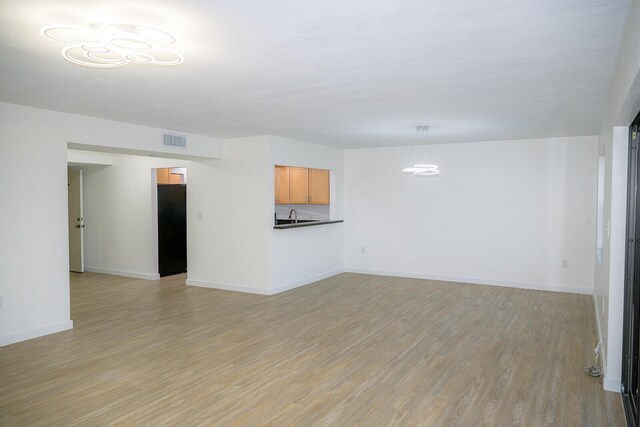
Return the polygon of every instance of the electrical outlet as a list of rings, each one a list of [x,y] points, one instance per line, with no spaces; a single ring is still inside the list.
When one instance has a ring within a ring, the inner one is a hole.
[[[361,246],[360,250],[361,254],[365,254],[366,253],[366,249],[365,246]]]
[[[569,260],[567,259],[562,259],[561,262],[561,268],[566,269],[568,269],[569,265]]]
[[[197,213],[196,211],[196,219],[201,220],[203,219],[203,213],[202,211],[198,211]]]

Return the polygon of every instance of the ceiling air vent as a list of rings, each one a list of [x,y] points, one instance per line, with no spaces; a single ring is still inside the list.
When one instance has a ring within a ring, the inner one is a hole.
[[[164,134],[163,137],[163,144],[166,146],[181,148],[185,148],[185,150],[187,146],[186,137],[166,134]]]

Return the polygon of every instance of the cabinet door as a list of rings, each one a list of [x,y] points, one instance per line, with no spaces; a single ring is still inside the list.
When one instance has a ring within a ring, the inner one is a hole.
[[[169,183],[172,184],[183,184],[183,176],[182,174],[178,174],[170,173],[169,176]]]
[[[168,184],[170,183],[169,174],[169,169],[167,168],[161,168],[157,169],[157,184]]]
[[[314,169],[310,169],[309,186],[309,196],[310,204],[321,205],[330,204],[330,187],[329,170]]]
[[[309,194],[309,169],[296,167],[289,167],[289,204],[308,204]]]
[[[276,166],[274,171],[275,181],[275,204],[289,204],[289,167],[283,166]]]

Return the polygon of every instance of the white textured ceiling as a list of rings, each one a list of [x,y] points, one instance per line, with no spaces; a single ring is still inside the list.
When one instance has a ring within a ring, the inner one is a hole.
[[[601,125],[630,0],[339,0],[325,0],[123,1],[1,0],[0,5],[0,101],[9,102],[224,138],[250,135],[271,134],[344,148],[401,145],[416,143],[415,125],[429,124],[429,140],[436,143],[597,134]],[[83,26],[106,21],[139,23],[165,29],[178,38],[176,49],[186,57],[183,65],[164,68],[140,65],[109,69],[90,69],[63,60],[59,46],[38,34],[41,26],[59,24]]]

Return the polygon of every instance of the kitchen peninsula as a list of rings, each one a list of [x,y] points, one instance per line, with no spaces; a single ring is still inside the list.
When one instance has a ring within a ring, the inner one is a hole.
[[[279,220],[277,220],[273,228],[276,229],[287,229],[314,226],[329,224],[338,223],[342,223],[344,220],[302,220],[296,223],[278,223]]]

